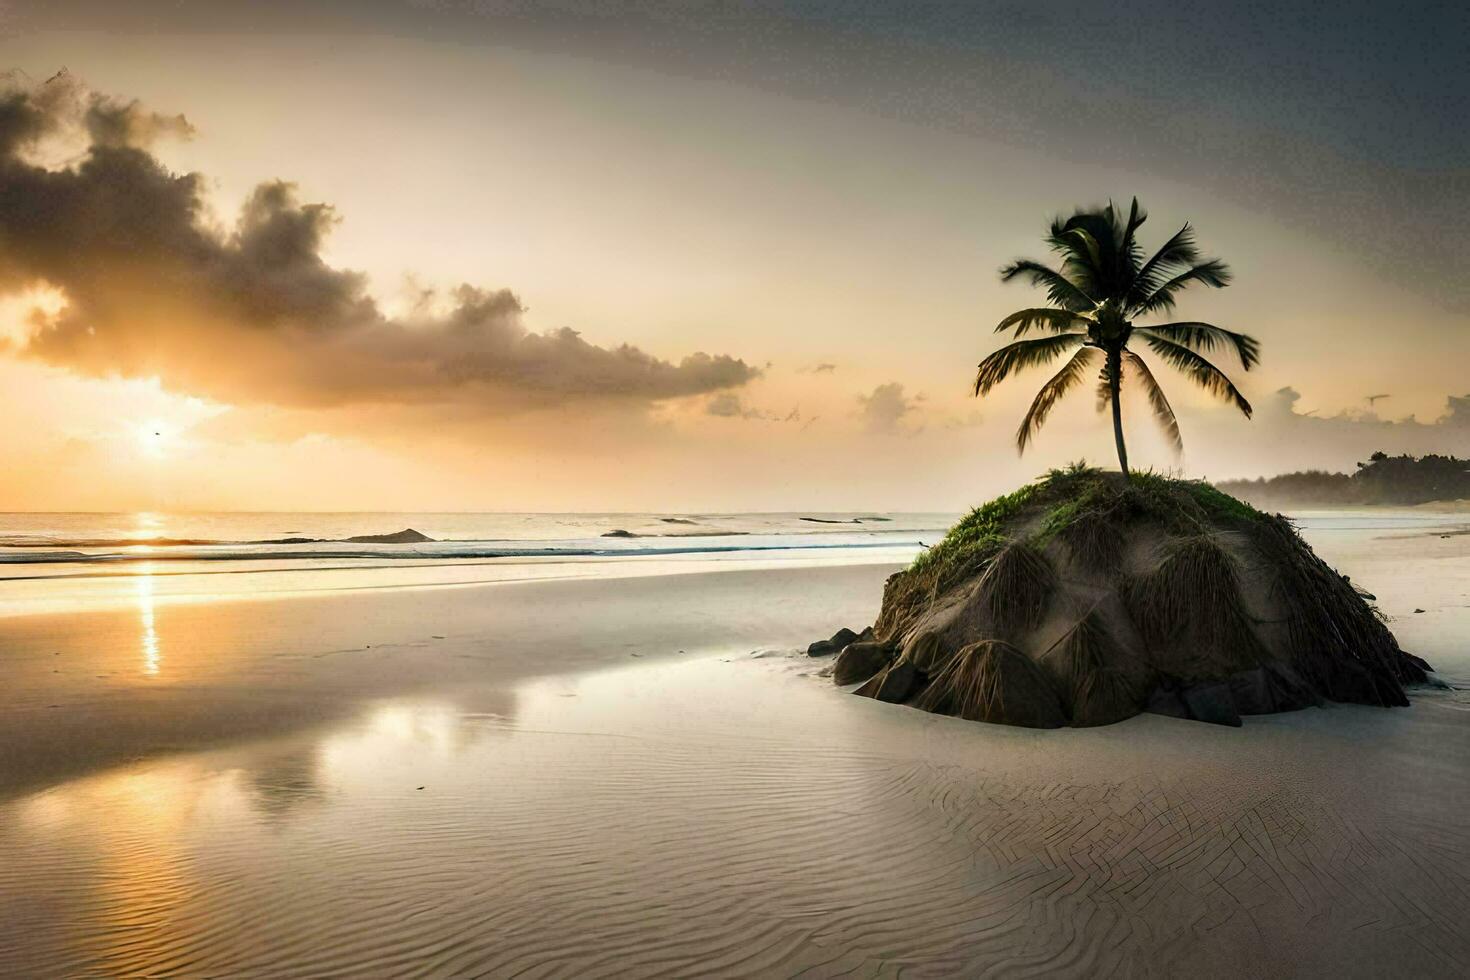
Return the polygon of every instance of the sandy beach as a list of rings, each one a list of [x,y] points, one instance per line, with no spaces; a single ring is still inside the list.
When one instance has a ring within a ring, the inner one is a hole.
[[[1100,729],[1038,732],[971,723],[847,696],[798,647],[835,627],[870,622],[892,562],[717,570],[587,580],[342,591],[250,600],[172,602],[7,616],[0,624],[7,673],[0,736],[0,973],[117,975],[836,976],[943,975],[1463,976],[1470,967],[1470,824],[1470,700],[1463,691],[1415,691],[1409,710],[1340,706],[1252,718],[1236,731],[1149,715]],[[1403,645],[1429,659],[1453,686],[1470,686],[1470,553],[1447,529],[1327,521],[1307,534],[1320,553],[1376,593]]]

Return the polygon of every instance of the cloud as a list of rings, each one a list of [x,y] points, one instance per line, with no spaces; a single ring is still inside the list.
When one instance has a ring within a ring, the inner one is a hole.
[[[746,411],[742,402],[738,395],[726,391],[710,398],[706,405],[706,413],[712,416],[725,418],[740,417],[745,415]]]
[[[730,389],[757,377],[760,370],[730,356],[695,353],[675,363],[629,345],[606,347],[590,343],[572,328],[533,333],[522,322],[524,307],[512,291],[461,285],[437,304],[423,301],[405,316],[389,317],[367,291],[363,275],[327,264],[321,250],[339,216],[328,204],[302,202],[288,181],[264,182],[249,196],[232,228],[217,228],[208,215],[200,174],[172,174],[147,149],[157,138],[192,136],[190,122],[96,94],[64,73],[39,86],[12,83],[0,93],[0,296],[48,284],[65,294],[65,308],[35,317],[29,334],[11,347],[24,355],[91,376],[158,377],[169,389],[231,403],[263,403],[295,408],[446,403],[488,416],[576,404],[605,403],[636,406]],[[47,166],[57,147],[73,144],[82,150],[62,166]]]
[[[1278,390],[1266,399],[1263,413],[1269,424],[1296,425],[1303,430],[1323,434],[1331,432],[1349,432],[1383,434],[1408,433],[1434,438],[1446,438],[1448,434],[1470,437],[1470,393],[1462,397],[1448,396],[1443,415],[1430,422],[1422,422],[1412,415],[1396,420],[1384,419],[1371,407],[1365,410],[1344,410],[1329,416],[1320,416],[1315,410],[1300,412],[1297,407],[1303,396],[1295,389],[1288,386]],[[1371,395],[1373,405],[1392,395]]]
[[[921,428],[906,424],[906,420],[919,412],[921,402],[925,399],[922,394],[911,397],[906,395],[904,386],[896,381],[876,386],[869,395],[858,395],[859,415],[868,431],[878,433],[915,433]]]
[[[1417,454],[1432,453],[1470,455],[1470,395],[1447,398],[1443,415],[1427,423],[1411,416],[1395,420],[1382,418],[1373,410],[1348,410],[1325,416],[1300,409],[1302,394],[1287,386],[1257,401],[1252,425],[1243,430],[1238,424],[1222,425],[1217,418],[1207,425],[1203,440],[1213,461],[1212,475],[1252,476],[1307,469],[1351,470],[1354,462],[1366,459],[1374,451]],[[1266,447],[1291,447],[1285,456]]]
[[[953,430],[978,427],[984,423],[984,416],[979,410],[971,410],[963,415],[948,416],[943,422],[944,428]]]
[[[740,396],[733,392],[721,392],[710,397],[705,406],[706,415],[722,418],[734,418],[778,422],[800,422],[802,418],[798,408],[793,408],[785,415],[748,407]]]
[[[837,368],[836,363],[826,362],[822,362],[809,366],[798,369],[798,373],[808,374],[815,374],[834,373]]]
[[[163,137],[190,139],[196,134],[193,126],[182,114],[168,115],[147,111],[138,100],[124,101],[94,92],[64,69],[41,86],[31,84],[22,73],[12,71],[0,75],[0,153],[7,157],[23,153],[42,156],[48,148],[54,155],[78,144],[83,151],[90,145],[109,147],[135,147],[145,149]]]

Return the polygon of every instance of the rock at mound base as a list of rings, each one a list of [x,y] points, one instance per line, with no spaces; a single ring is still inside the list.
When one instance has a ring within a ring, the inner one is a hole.
[[[843,685],[866,680],[872,677],[892,660],[892,650],[884,644],[874,641],[860,641],[848,644],[838,656],[833,668],[833,679],[836,684]]]
[[[1192,685],[1183,689],[1181,695],[1191,717],[1202,722],[1233,727],[1241,727],[1241,716],[1236,709],[1229,682],[1215,682]]]
[[[919,680],[919,674],[910,663],[900,661],[891,664],[873,679],[879,682],[871,695],[878,700],[893,703],[901,703],[912,694]]]
[[[873,640],[873,627],[867,627],[860,634],[844,627],[840,629],[829,639],[816,641],[809,645],[807,652],[809,656],[822,656],[840,652],[850,644],[862,640]]]

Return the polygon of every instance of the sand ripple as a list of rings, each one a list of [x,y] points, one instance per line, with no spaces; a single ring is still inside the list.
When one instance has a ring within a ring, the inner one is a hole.
[[[1035,736],[842,699],[813,679],[791,677],[781,665],[705,663],[625,672],[573,699],[551,689],[525,694],[514,721],[443,705],[403,708],[319,740],[232,756],[190,757],[72,783],[0,808],[0,974],[304,976],[1026,976],[1371,974],[1462,976],[1470,972],[1470,834],[1460,814],[1420,804],[1411,788],[1454,776],[1455,766],[1409,773],[1383,742],[1402,738],[1405,721],[1366,709],[1307,713],[1225,734],[1163,719],[1139,719],[1114,729]],[[1461,715],[1428,703],[1410,712],[1422,736],[1458,737]],[[722,706],[709,698],[738,676],[755,677],[761,699]]]

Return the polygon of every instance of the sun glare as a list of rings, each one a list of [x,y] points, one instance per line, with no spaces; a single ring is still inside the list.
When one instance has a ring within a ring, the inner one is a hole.
[[[142,455],[150,459],[164,459],[178,445],[179,435],[176,429],[168,424],[156,419],[138,423],[134,428],[134,434]]]

